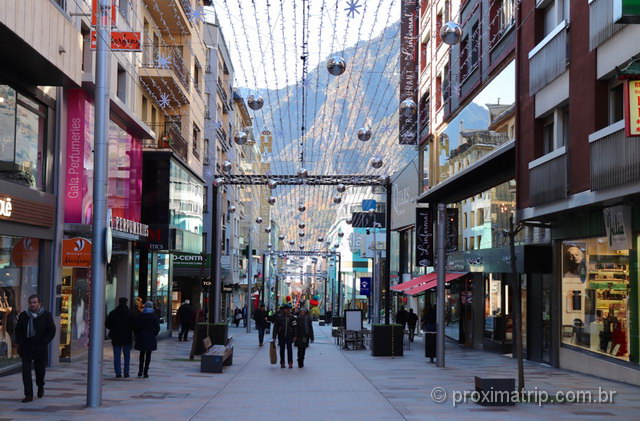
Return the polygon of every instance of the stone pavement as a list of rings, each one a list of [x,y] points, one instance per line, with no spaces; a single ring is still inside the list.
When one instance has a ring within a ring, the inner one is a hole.
[[[199,360],[188,361],[191,343],[178,342],[175,337],[160,341],[158,351],[153,353],[149,379],[137,379],[137,358],[132,358],[132,378],[114,379],[110,346],[105,353],[105,372],[103,386],[103,408],[85,409],[86,361],[70,363],[48,370],[45,397],[23,405],[20,374],[3,377],[4,391],[0,400],[0,421],[17,420],[135,420],[148,419],[171,420],[274,420],[294,419],[313,420],[423,420],[432,418],[461,420],[526,419],[600,420],[604,418],[616,420],[639,420],[640,388],[525,362],[527,389],[548,391],[589,390],[597,398],[599,388],[616,391],[613,404],[547,404],[540,407],[534,403],[522,403],[512,407],[489,408],[470,403],[453,406],[450,398],[455,391],[472,390],[474,375],[515,376],[515,360],[499,355],[464,349],[452,344],[447,345],[447,368],[440,369],[425,361],[423,343],[415,342],[402,358],[373,358],[368,351],[340,351],[330,336],[330,327],[316,327],[316,342],[309,348],[305,368],[284,369],[268,363],[268,347],[257,347],[257,333],[246,334],[244,329],[230,328],[235,343],[234,364],[221,374],[199,373]],[[435,403],[430,395],[435,387],[441,387],[449,395],[444,403]]]

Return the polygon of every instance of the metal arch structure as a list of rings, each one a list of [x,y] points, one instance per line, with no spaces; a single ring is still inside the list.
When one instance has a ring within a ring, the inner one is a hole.
[[[307,250],[309,251],[301,250],[280,250],[271,252],[275,257],[275,255],[283,254],[287,256],[304,257],[309,257],[318,256],[322,257],[327,256],[333,256],[341,254],[335,251],[331,252],[324,251],[318,250]]]
[[[275,181],[279,185],[286,185],[290,186],[301,185],[305,185],[330,186],[342,184],[346,186],[387,186],[389,183],[389,178],[385,176],[367,175],[309,175],[306,177],[300,177],[296,175],[250,175],[218,174],[214,177],[221,180],[221,184],[232,185],[268,185],[270,181]]]
[[[220,224],[222,209],[221,186],[226,185],[269,185],[272,181],[278,185],[299,186],[332,186],[342,184],[346,186],[383,186],[386,190],[386,255],[388,260],[391,255],[390,249],[391,237],[391,222],[392,186],[390,177],[386,176],[366,175],[311,175],[304,177],[296,175],[254,175],[216,174],[212,189],[213,201],[211,247],[211,272],[213,280],[213,293],[209,292],[209,321],[216,323],[221,321],[221,297],[222,293],[221,268],[222,224]],[[319,250],[292,250],[280,252],[295,256],[331,255],[337,257],[338,265],[338,299],[335,308],[340,315],[341,299],[341,255],[337,252],[323,252]],[[383,286],[384,293],[385,325],[390,323],[391,296],[390,291],[390,265],[388,261],[385,265],[384,285],[375,286],[377,288]],[[276,277],[277,286],[279,277]],[[278,298],[276,293],[276,303]]]

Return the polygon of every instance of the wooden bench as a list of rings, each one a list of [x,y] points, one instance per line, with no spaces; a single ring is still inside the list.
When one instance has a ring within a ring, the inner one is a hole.
[[[233,352],[232,337],[226,338],[226,345],[212,345],[209,337],[207,337],[203,340],[203,344],[208,351],[201,355],[201,366],[200,371],[202,372],[223,373],[223,366],[231,366],[233,361]]]

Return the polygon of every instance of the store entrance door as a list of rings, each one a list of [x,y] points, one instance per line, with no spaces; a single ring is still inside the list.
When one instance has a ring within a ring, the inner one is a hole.
[[[551,348],[552,344],[551,325],[551,285],[553,276],[550,274],[527,274],[527,278],[532,280],[528,282],[527,301],[527,358],[530,360],[550,364],[551,360]]]

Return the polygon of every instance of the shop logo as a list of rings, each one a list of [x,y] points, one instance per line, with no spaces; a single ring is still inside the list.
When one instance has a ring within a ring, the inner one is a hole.
[[[617,206],[604,209],[604,218],[609,247],[613,250],[628,250],[630,247],[630,242],[631,236],[626,233],[630,233],[631,223],[631,214],[629,206]]]
[[[92,245],[89,240],[77,237],[75,238],[67,239],[63,240],[62,255],[62,267],[91,267],[91,261]]]
[[[12,207],[11,198],[7,197],[8,198],[0,199],[0,216],[9,217],[11,217],[12,211]]]
[[[77,239],[75,242],[75,244],[73,250],[75,252],[82,252],[86,246],[87,245],[87,241],[84,239]]]

